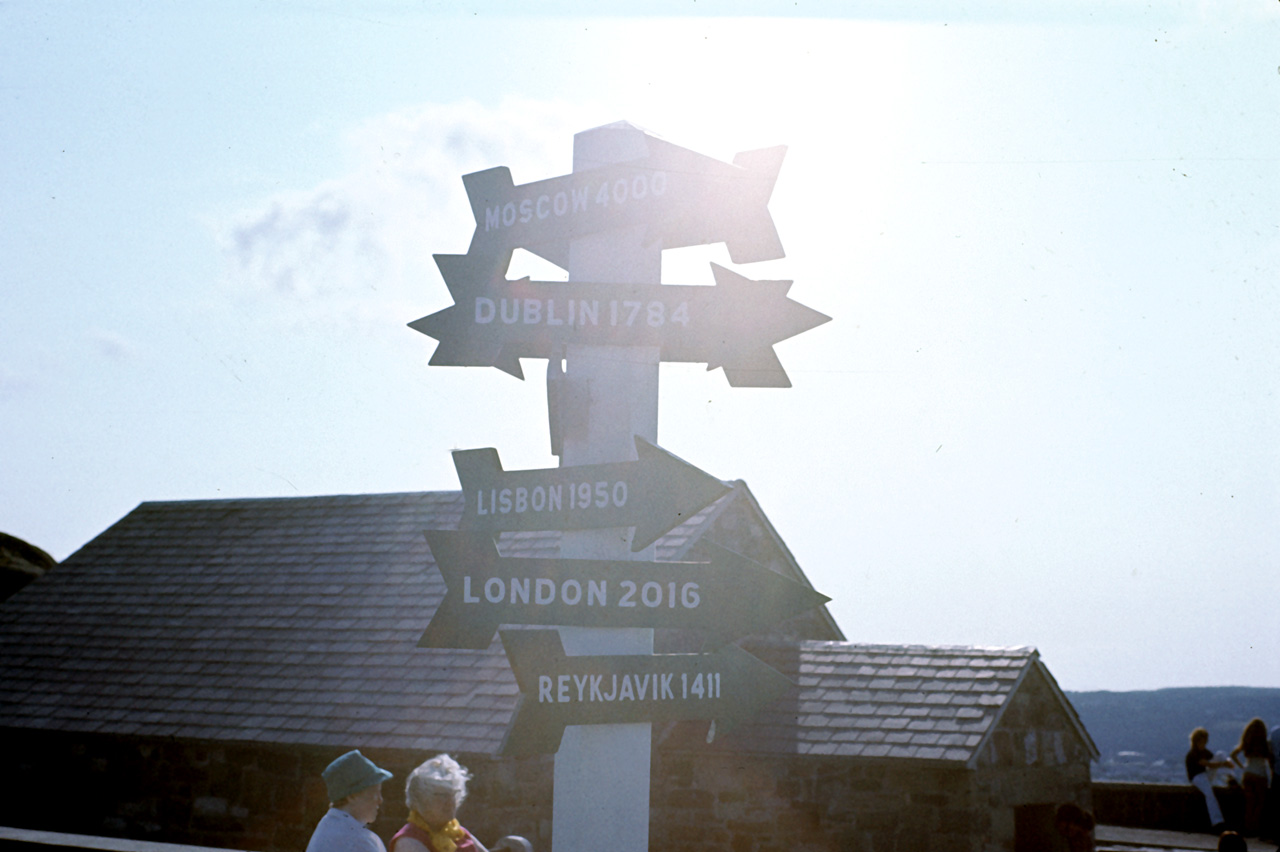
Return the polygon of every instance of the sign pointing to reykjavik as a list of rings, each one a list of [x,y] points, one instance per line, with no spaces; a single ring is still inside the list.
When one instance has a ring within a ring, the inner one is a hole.
[[[782,246],[767,207],[785,151],[785,145],[737,154],[732,165],[630,129],[625,137],[634,145],[635,158],[515,187],[508,167],[496,167],[462,177],[477,223],[468,254],[495,254],[522,247],[567,270],[570,241],[587,235],[640,224],[648,226],[648,239],[665,249],[725,241],[734,264],[783,258]]]
[[[790,387],[790,382],[772,345],[826,322],[831,318],[786,297],[792,281],[751,280],[712,263],[716,286],[550,282],[504,279],[512,255],[509,250],[497,255],[434,255],[455,305],[408,324],[416,330],[441,341],[429,364],[451,366],[492,366],[523,379],[519,357],[556,358],[567,344],[658,346],[662,361],[707,362],[709,370],[722,365],[731,387]]]
[[[636,435],[637,460],[534,470],[503,471],[496,448],[453,451],[453,458],[465,500],[460,529],[475,531],[570,530],[635,527],[631,545],[632,552],[641,550],[727,492],[729,486]]]
[[[522,756],[557,752],[565,726],[712,719],[721,734],[749,718],[794,687],[789,679],[737,646],[727,645],[713,653],[640,656],[567,656],[558,633],[551,630],[504,630],[499,633],[521,692],[515,715],[499,752],[504,756]]]
[[[829,597],[774,572],[745,557],[709,543],[711,563],[501,557],[490,535],[441,530],[425,532],[427,542],[448,589],[419,643],[419,647],[487,649],[499,624],[594,627],[692,628],[709,630],[715,644],[722,644],[829,601]]]

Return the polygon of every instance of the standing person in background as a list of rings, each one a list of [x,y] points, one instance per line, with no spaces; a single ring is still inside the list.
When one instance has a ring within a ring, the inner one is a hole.
[[[391,839],[391,852],[489,852],[457,819],[456,813],[466,796],[466,785],[471,776],[468,770],[447,754],[441,754],[420,765],[411,772],[406,783],[406,803],[409,808],[408,822]],[[495,845],[493,851],[532,852],[528,840],[515,836],[502,837]]]
[[[306,852],[386,852],[384,843],[366,826],[375,820],[382,802],[381,784],[392,777],[392,773],[378,767],[356,750],[352,750],[334,760],[322,773],[331,807],[318,824],[308,844]]]
[[[1263,837],[1280,845],[1280,783],[1277,782],[1276,773],[1280,771],[1280,724],[1272,727],[1270,731],[1269,744],[1270,763],[1272,772],[1271,780],[1264,817]]]
[[[1267,728],[1262,719],[1256,717],[1248,722],[1242,733],[1240,742],[1231,752],[1231,759],[1244,769],[1242,783],[1245,800],[1244,836],[1259,837],[1269,782],[1271,756],[1267,738]]]
[[[1209,770],[1232,767],[1232,761],[1215,761],[1212,752],[1207,749],[1209,734],[1203,727],[1197,727],[1190,733],[1190,749],[1185,757],[1185,766],[1188,779],[1204,796],[1212,832],[1217,835],[1225,828],[1224,819],[1210,780]]]

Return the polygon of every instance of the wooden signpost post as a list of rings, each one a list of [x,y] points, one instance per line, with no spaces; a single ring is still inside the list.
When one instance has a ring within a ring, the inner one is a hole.
[[[435,256],[455,304],[409,325],[440,341],[432,365],[493,366],[522,379],[521,357],[548,358],[548,410],[559,469],[504,472],[494,448],[454,451],[466,507],[458,531],[426,531],[428,543],[448,589],[419,644],[430,648],[486,648],[499,631],[522,695],[501,751],[508,756],[555,752],[552,836],[557,852],[648,852],[650,728],[652,721],[711,719],[720,732],[752,715],[791,688],[788,679],[728,641],[827,602],[828,598],[736,554],[705,542],[710,563],[655,562],[652,542],[728,491],[725,485],[656,446],[659,361],[694,361],[722,367],[732,386],[785,387],[791,385],[772,345],[830,319],[787,298],[790,281],[755,281],[713,264],[715,287],[661,284],[661,252],[667,248],[725,241],[734,264],[784,256],[767,205],[785,148],[740,153],[731,164],[686,150],[621,122],[575,135],[573,174],[516,186],[505,167],[463,176],[477,225],[467,254]],[[509,558],[499,555],[492,537],[502,530],[562,530],[559,559]],[[505,279],[513,249],[525,248],[568,270],[568,283]],[[655,627],[702,630],[712,650],[697,654],[653,655]],[[557,630],[497,630],[503,624],[557,626]]]

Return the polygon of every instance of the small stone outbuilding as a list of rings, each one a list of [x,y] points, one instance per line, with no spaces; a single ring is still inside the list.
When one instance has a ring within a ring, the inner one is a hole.
[[[1090,808],[1090,763],[1097,750],[1035,649],[879,645],[824,641],[775,642],[749,642],[746,647],[797,682],[799,688],[793,698],[778,702],[752,724],[731,735],[723,747],[670,743],[656,751],[655,787],[661,786],[669,818],[651,830],[653,848],[715,848],[750,850],[799,848],[819,850],[1066,850],[1053,828],[1053,814],[1064,801]]]
[[[375,831],[388,838],[406,815],[396,787],[413,765],[442,750],[456,754],[477,776],[461,817],[483,839],[513,832],[530,837],[539,852],[551,850],[552,759],[494,757],[517,700],[516,686],[498,641],[484,651],[427,650],[415,646],[445,591],[421,530],[456,528],[463,507],[458,492],[145,503],[0,607],[0,772],[24,781],[0,800],[0,824],[267,851],[301,849],[326,805],[318,771],[336,755],[357,747],[396,773]],[[798,687],[753,721],[707,745],[705,723],[654,725],[650,846],[665,850],[984,850],[1053,849],[1051,810],[1063,801],[1089,805],[1089,762],[1098,752],[1035,650],[866,645],[848,642],[824,607],[790,620],[740,644],[792,678]],[[658,559],[698,561],[700,542],[715,541],[802,583],[809,582],[743,482],[657,543]],[[505,555],[555,556],[558,534],[503,534],[498,545]],[[659,632],[658,650],[686,650],[695,637]]]

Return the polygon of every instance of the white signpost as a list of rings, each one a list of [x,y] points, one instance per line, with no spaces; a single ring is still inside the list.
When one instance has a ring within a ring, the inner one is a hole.
[[[557,852],[648,852],[651,723],[620,725],[574,726],[567,728],[555,759],[552,834]],[[561,405],[585,401],[586,411],[548,412],[561,427],[561,467],[632,460],[635,456],[634,435],[657,444],[659,347],[566,346]],[[636,224],[619,230],[590,234],[570,241],[568,279],[626,284],[658,284],[661,279],[661,243],[646,243],[646,226]],[[573,171],[577,173],[644,155],[645,135],[634,127],[613,125],[578,133],[574,140]],[[652,628],[563,628],[559,631],[567,655],[652,655]],[[632,559],[629,528],[563,532],[560,555],[570,558]],[[635,556],[652,560],[652,545]]]
[[[737,386],[785,387],[790,385],[771,345],[829,319],[785,298],[790,281],[751,281],[721,268],[706,294],[661,285],[663,248],[725,241],[736,264],[783,256],[767,207],[784,148],[740,153],[730,165],[662,141],[621,122],[576,134],[572,174],[518,187],[501,167],[463,177],[477,222],[468,255],[436,255],[457,305],[409,324],[441,341],[431,364],[496,367],[522,378],[518,357],[548,357],[548,409],[552,448],[565,471],[504,472],[493,448],[454,453],[467,506],[459,532],[427,535],[450,590],[419,644],[434,648],[482,647],[504,617],[541,625],[555,620],[522,604],[522,589],[567,588],[555,605],[575,626],[501,634],[523,695],[503,748],[512,755],[555,750],[552,836],[557,852],[648,852],[651,719],[711,718],[733,725],[791,688],[786,678],[732,645],[705,654],[653,655],[653,629],[679,614],[657,612],[676,607],[674,574],[676,563],[654,564],[653,540],[723,492],[723,485],[657,448],[659,360],[705,360]],[[716,551],[702,573],[680,577],[681,589],[707,583],[709,619],[696,625],[723,640],[828,600],[768,572],[733,553]],[[562,529],[559,560],[503,559],[481,538],[497,530],[540,528]],[[596,297],[628,305],[627,293],[643,293],[653,307],[644,317],[656,329],[670,317],[683,318],[686,336],[599,322]],[[630,580],[644,606],[612,620],[578,612],[584,582],[604,603],[606,577]],[[515,247],[524,247],[568,269],[569,284],[507,282],[505,267]],[[770,597],[747,606],[727,603],[722,572],[737,570],[737,590]],[[471,578],[484,572],[485,602],[496,607],[481,616]],[[583,488],[581,498],[571,486],[568,513],[562,504],[567,482]],[[701,593],[679,599],[690,610],[700,605]],[[561,326],[578,307],[573,334]],[[495,590],[510,583],[512,600]]]

